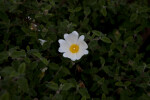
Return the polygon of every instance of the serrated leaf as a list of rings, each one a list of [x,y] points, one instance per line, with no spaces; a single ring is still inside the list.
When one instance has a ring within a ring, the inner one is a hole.
[[[106,43],[112,43],[110,39],[106,37],[101,37],[101,40]]]

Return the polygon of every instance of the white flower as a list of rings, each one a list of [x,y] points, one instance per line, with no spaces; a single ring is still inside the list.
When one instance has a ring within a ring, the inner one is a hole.
[[[89,47],[88,46],[84,40],[85,36],[84,38],[84,35],[81,35],[80,38],[78,32],[74,31],[72,33],[68,34],[64,34],[64,39],[66,40],[60,39],[58,41],[60,45],[59,49],[57,50],[62,53],[63,53],[63,56],[69,58],[73,61],[78,60],[85,54],[88,54],[88,50],[85,50]]]
[[[42,45],[46,42],[48,41],[41,39],[37,39],[39,40],[41,45]]]
[[[40,70],[43,72],[43,73],[49,68],[46,67]]]

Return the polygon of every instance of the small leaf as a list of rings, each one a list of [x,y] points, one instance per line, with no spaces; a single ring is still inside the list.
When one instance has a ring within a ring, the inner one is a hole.
[[[101,37],[101,40],[106,43],[112,43],[110,39],[106,37]]]
[[[107,11],[105,5],[103,8],[102,6],[101,12],[103,16],[107,16]]]
[[[26,64],[24,63],[20,64],[20,65],[18,69],[18,71],[21,75],[22,74],[24,73],[26,68]]]
[[[68,75],[69,73],[70,75],[70,71],[65,67],[62,68],[62,72],[63,72]]]
[[[84,96],[80,99],[83,100],[87,100],[85,96]]]
[[[18,85],[20,89],[21,90],[26,93],[30,92],[29,91],[29,89],[28,82],[26,78],[20,78],[18,81]]]
[[[33,52],[33,55],[37,57],[46,65],[50,64],[49,63],[49,62],[46,58],[42,57],[40,53],[38,52]]]
[[[43,58],[41,58],[41,61],[46,65],[50,64],[49,63],[49,61],[47,59]]]
[[[120,81],[118,82],[116,82],[115,85],[118,86],[124,86],[122,82]]]
[[[133,13],[130,17],[130,22],[134,22],[137,18],[138,17],[137,13]]]
[[[106,100],[106,96],[103,92],[102,96],[102,100]]]
[[[75,12],[79,12],[82,8],[81,7],[77,7],[76,9],[75,7]]]
[[[130,81],[126,81],[124,84],[126,86],[128,86],[132,83]]]
[[[91,12],[90,8],[88,7],[87,6],[84,10],[85,17],[86,16],[88,16]]]
[[[106,83],[105,81],[103,85],[102,83],[101,89],[102,87],[102,91],[106,94],[108,94],[109,93],[108,88]]]
[[[26,55],[25,51],[23,50],[19,51],[13,51],[10,56],[14,59],[16,58],[25,57]]]
[[[105,63],[105,59],[102,57],[100,57],[100,61],[102,66],[103,67]]]
[[[49,69],[54,70],[58,70],[60,67],[59,68],[58,64],[54,63],[50,63],[49,65]]]
[[[59,89],[58,84],[57,84],[53,82],[49,82],[49,83],[45,85],[50,89],[54,91],[57,91]]]
[[[71,83],[64,83],[62,90],[66,90],[66,91],[74,87],[76,87]]]
[[[4,60],[8,59],[8,52],[4,52],[6,51],[0,53],[0,62],[1,64]]]
[[[105,35],[101,32],[96,30],[93,30],[92,33],[96,36],[100,36],[100,37]]]
[[[86,88],[82,88],[79,90],[79,94],[80,93],[82,97],[90,98],[90,94],[89,96],[88,92]]]

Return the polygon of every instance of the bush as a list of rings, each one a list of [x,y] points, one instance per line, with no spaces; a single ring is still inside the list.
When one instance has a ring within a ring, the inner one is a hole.
[[[147,0],[0,0],[0,54],[0,100],[150,100],[150,60],[149,56],[150,46],[148,42],[150,23],[150,5]],[[89,54],[82,57],[81,59],[74,62],[67,58],[64,58],[62,54],[58,52],[59,45],[58,40],[63,38],[64,33],[70,33],[75,30],[78,31],[80,35],[85,35],[85,40],[88,45]],[[47,41],[41,46],[39,39],[43,39]]]

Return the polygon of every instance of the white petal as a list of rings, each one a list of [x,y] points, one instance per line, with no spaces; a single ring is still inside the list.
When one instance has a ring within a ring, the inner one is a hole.
[[[37,39],[39,40],[41,45],[42,45],[46,42],[48,41],[41,39]]]
[[[65,33],[67,34],[64,34],[64,39],[66,39],[67,38],[69,34]]]
[[[70,52],[66,52],[62,55],[65,57],[69,58],[73,61],[77,60],[76,59],[76,54],[74,54]]]
[[[86,50],[85,49],[84,54],[88,54],[88,50]]]
[[[88,46],[85,41],[79,39],[77,43],[78,44],[80,49],[84,50],[88,48]]]
[[[67,52],[69,50],[69,46],[67,42],[65,40],[61,39],[59,39],[60,46],[58,50],[60,52]]]
[[[77,31],[74,31],[71,33],[78,36],[79,35]]]
[[[59,44],[63,43],[65,40],[61,39],[58,40]]]
[[[76,59],[78,60],[84,55],[83,50],[80,50],[76,55]]]
[[[82,34],[79,38],[79,40],[84,40],[85,36],[83,35]]]
[[[65,34],[64,36],[65,40],[69,43],[68,44],[72,45],[70,44],[76,44],[78,40],[78,33],[75,31],[74,31],[70,34]]]

